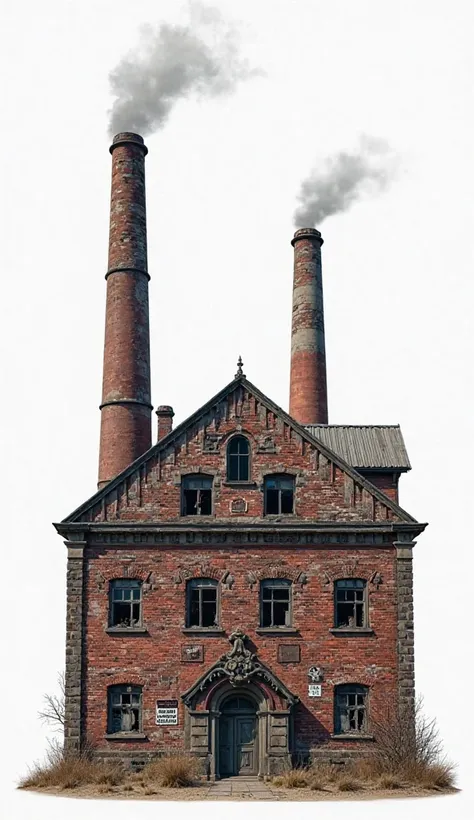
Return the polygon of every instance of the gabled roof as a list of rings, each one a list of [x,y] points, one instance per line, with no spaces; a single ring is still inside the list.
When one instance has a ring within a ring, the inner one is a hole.
[[[128,477],[134,473],[145,463],[156,456],[181,436],[203,416],[208,413],[240,385],[255,397],[260,403],[277,416],[310,444],[316,447],[320,454],[339,468],[349,476],[360,486],[365,488],[371,495],[392,512],[402,522],[419,524],[414,518],[380,490],[363,477],[346,461],[338,454],[296,421],[267,397],[242,375],[237,376],[205,404],[133,462],[129,466],[64,519],[61,523],[65,524],[79,522],[82,516],[100,503]]]
[[[339,455],[349,464],[357,469],[391,469],[405,471],[412,469],[399,425],[319,425],[304,425],[307,431]]]

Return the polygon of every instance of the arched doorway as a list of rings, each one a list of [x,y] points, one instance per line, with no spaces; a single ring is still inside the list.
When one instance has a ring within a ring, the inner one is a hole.
[[[232,695],[226,698],[220,706],[219,733],[219,777],[227,777],[239,775],[256,775],[258,771],[258,740],[257,705],[251,696],[246,693]]]

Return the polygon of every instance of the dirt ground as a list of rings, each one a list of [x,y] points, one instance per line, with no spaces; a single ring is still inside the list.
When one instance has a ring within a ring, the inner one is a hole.
[[[258,789],[251,786],[247,789],[241,788],[237,793],[231,793],[226,789],[218,788],[225,780],[218,784],[201,783],[189,788],[169,788],[146,786],[140,784],[103,787],[85,786],[69,789],[50,788],[25,790],[48,795],[56,795],[84,799],[103,799],[173,801],[227,801],[256,800],[279,801],[303,801],[308,802],[362,800],[404,799],[456,794],[459,790],[455,788],[442,790],[422,789],[412,787],[386,790],[382,790],[363,784],[357,791],[342,792],[329,785],[319,792],[304,788],[294,789],[278,788],[269,783],[262,784]]]

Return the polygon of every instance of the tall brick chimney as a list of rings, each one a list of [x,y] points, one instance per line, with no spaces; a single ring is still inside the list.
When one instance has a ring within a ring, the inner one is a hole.
[[[328,424],[325,342],[321,256],[322,236],[317,229],[300,229],[295,232],[292,242],[294,249],[294,270],[292,324],[290,390],[290,415],[301,424]]]
[[[151,411],[148,285],[145,181],[145,158],[147,150],[142,137],[133,133],[119,133],[114,137],[110,150],[112,157],[112,178],[107,288],[103,380],[98,488],[106,484],[151,446]]]

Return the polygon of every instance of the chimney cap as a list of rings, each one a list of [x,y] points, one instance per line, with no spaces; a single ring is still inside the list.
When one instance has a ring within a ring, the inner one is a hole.
[[[109,149],[111,154],[115,148],[120,145],[132,143],[138,145],[142,148],[144,152],[144,157],[148,152],[148,150],[144,143],[144,139],[141,135],[131,132],[119,132],[113,137],[112,144]]]
[[[291,241],[292,246],[294,247],[296,241],[303,239],[307,239],[318,240],[321,246],[324,241],[320,232],[320,231],[314,228],[301,228],[295,231],[293,239]]]
[[[156,414],[159,416],[172,417],[175,415],[172,406],[166,405],[161,405],[156,409]]]

